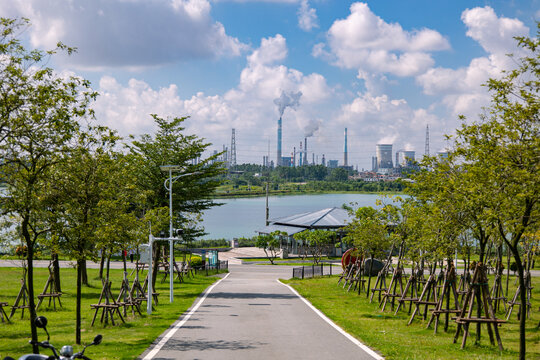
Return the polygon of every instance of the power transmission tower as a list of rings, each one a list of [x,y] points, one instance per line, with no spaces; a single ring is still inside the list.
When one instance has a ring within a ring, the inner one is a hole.
[[[231,167],[235,167],[236,165],[236,145],[235,134],[235,130],[233,127],[232,131],[231,144],[231,148],[230,165]]]

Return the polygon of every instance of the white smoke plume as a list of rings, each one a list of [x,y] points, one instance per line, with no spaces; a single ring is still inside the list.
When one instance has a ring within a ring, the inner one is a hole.
[[[319,128],[322,122],[323,121],[319,119],[317,120],[310,120],[308,124],[305,128],[304,133],[305,131],[305,137],[311,137]]]
[[[282,92],[280,97],[275,99],[274,102],[278,107],[279,109],[280,118],[282,116],[286,108],[289,107],[295,110],[298,105],[299,107],[299,100],[302,95],[302,92],[300,91],[296,93],[292,92],[288,93],[288,94],[283,91]]]

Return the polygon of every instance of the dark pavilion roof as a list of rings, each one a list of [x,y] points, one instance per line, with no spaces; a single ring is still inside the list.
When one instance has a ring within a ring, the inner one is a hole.
[[[270,221],[270,225],[258,231],[260,233],[270,233],[277,230],[287,232],[289,236],[307,229],[337,229],[347,225],[351,218],[347,210],[341,208],[333,207],[311,212],[303,213],[274,219]]]

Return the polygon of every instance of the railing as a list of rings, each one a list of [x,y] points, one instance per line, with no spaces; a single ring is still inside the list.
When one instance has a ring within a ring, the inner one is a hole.
[[[316,265],[297,267],[293,268],[293,278],[300,278],[298,279],[311,278],[317,276],[324,276],[326,271],[326,275],[332,275],[332,263],[324,264],[326,263],[321,263]]]

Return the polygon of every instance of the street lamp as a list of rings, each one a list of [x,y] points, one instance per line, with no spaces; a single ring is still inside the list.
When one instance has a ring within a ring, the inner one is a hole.
[[[182,177],[193,175],[201,173],[199,172],[185,173],[178,175],[173,178],[171,173],[174,171],[178,171],[186,169],[182,166],[176,165],[163,165],[159,167],[161,171],[169,173],[169,178],[165,180],[164,185],[165,189],[169,191],[169,214],[170,218],[169,225],[169,234],[170,260],[169,266],[170,288],[170,303],[174,302],[173,301],[173,280],[174,276],[173,267],[173,231],[172,208],[172,184],[177,180]]]

